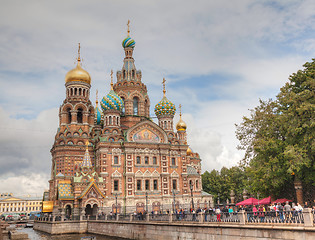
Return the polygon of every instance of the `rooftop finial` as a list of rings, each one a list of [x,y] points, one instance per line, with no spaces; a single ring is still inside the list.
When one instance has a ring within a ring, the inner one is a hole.
[[[89,145],[89,141],[86,141],[86,145],[85,143],[86,147],[86,151],[87,150]]]
[[[98,107],[98,88],[96,91],[96,107]]]
[[[165,89],[165,83],[166,81],[164,77],[162,82],[163,86],[163,96],[165,97],[166,90]]]
[[[129,38],[130,34],[130,28],[129,30],[130,24],[130,20],[128,20],[127,25],[128,29],[127,30],[127,35]]]
[[[80,48],[80,43],[78,43],[78,59],[77,57],[78,64],[81,60],[80,55],[80,50],[81,46]]]
[[[111,90],[113,90],[113,70],[111,70],[111,75],[110,73],[111,77]]]
[[[182,112],[181,114],[181,109],[182,105],[180,103],[179,105],[180,117],[181,120]]]

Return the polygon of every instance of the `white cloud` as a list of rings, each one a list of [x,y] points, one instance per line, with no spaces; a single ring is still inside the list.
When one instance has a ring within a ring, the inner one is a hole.
[[[73,67],[77,52],[77,43],[81,41],[83,62],[83,66],[90,74],[92,78],[91,101],[95,100],[95,90],[99,89],[99,98],[106,94],[109,89],[109,69],[117,70],[121,68],[124,55],[121,42],[126,35],[126,21],[131,19],[131,36],[137,41],[134,53],[137,68],[142,71],[143,81],[148,87],[151,104],[151,115],[155,104],[162,98],[161,81],[163,77],[167,76],[167,95],[177,106],[180,102],[183,106],[183,119],[188,124],[189,142],[193,150],[199,152],[203,161],[203,170],[234,165],[241,157],[243,153],[236,151],[235,124],[240,122],[242,115],[248,115],[247,109],[255,107],[259,98],[264,99],[274,97],[280,87],[286,82],[289,75],[311,59],[314,47],[314,26],[313,22],[315,2],[311,0],[259,1],[243,0],[239,1],[217,0],[179,1],[145,1],[139,0],[127,5],[125,1],[79,1],[70,0],[66,1],[22,1],[18,4],[14,1],[3,2],[0,11],[0,27],[2,34],[0,40],[0,123],[2,127],[0,139],[0,178],[14,179],[18,177],[38,170],[44,177],[50,167],[50,151],[58,123],[58,107],[65,97],[64,76]],[[229,80],[212,84],[201,92],[193,84],[194,77],[223,75]],[[219,99],[207,99],[207,93],[216,92]],[[183,79],[192,79],[191,84],[183,85]]]

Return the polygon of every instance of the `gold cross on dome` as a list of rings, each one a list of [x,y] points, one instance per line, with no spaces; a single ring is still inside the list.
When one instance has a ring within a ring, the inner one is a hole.
[[[165,98],[166,89],[165,91],[165,83],[166,81],[164,77],[162,82],[163,86],[163,94]]]
[[[180,103],[179,105],[180,117],[182,114],[181,113],[181,109],[182,105]]]
[[[111,70],[111,75],[110,73],[111,79],[111,90],[113,90],[113,70]]]
[[[98,107],[98,88],[96,91],[96,107]]]
[[[86,144],[86,148],[88,148],[89,144],[89,140],[88,142],[87,140],[85,146]]]
[[[80,48],[80,43],[78,43],[78,56],[77,60],[79,63],[81,59],[80,58],[80,50],[81,46]]]
[[[130,28],[129,30],[130,25],[130,21],[129,19],[127,23],[128,31],[127,29],[128,36],[129,38],[130,32]]]

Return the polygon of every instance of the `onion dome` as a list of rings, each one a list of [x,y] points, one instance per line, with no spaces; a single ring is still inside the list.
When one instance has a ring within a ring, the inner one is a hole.
[[[135,41],[133,39],[128,36],[128,37],[123,40],[122,44],[123,48],[129,48],[127,47],[134,48],[135,46]]]
[[[100,125],[101,121],[102,114],[101,113],[98,107],[96,107],[96,121],[97,125]]]
[[[187,127],[186,123],[182,120],[181,115],[182,117],[181,110],[181,104],[179,105],[180,113],[180,119],[178,123],[177,122],[176,127],[177,131],[186,131]]]
[[[114,90],[112,90],[104,97],[103,98],[101,102],[101,107],[103,111],[110,110],[116,110],[121,111],[123,107],[123,100],[116,94]]]
[[[123,107],[123,101],[119,96],[113,89],[113,79],[112,74],[113,76],[113,71],[111,71],[111,89],[109,93],[104,97],[103,98],[101,102],[101,107],[103,111],[110,110],[115,110],[122,111]]]
[[[88,72],[84,70],[81,66],[80,51],[80,45],[79,43],[78,57],[77,62],[78,62],[76,67],[68,72],[66,75],[65,80],[66,83],[74,81],[79,81],[84,82],[90,84],[91,84],[91,78]]]
[[[98,107],[98,90],[96,90],[96,106],[95,110],[96,124],[99,125],[100,125],[102,116],[102,114]]]
[[[161,101],[157,104],[156,103],[155,108],[154,110],[157,117],[161,116],[162,115],[175,115],[176,109],[175,105],[164,96]]]
[[[192,150],[188,147],[187,151],[187,155],[190,156],[192,154]]]

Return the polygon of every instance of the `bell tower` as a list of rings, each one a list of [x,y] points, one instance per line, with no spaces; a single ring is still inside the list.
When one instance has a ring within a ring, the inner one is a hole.
[[[122,113],[121,122],[122,128],[127,128],[131,127],[140,121],[144,118],[150,118],[150,102],[149,97],[147,93],[147,89],[146,85],[141,82],[142,76],[141,71],[136,69],[133,56],[134,46],[135,48],[135,41],[130,37],[130,33],[129,26],[130,22],[128,19],[127,27],[128,25],[127,36],[122,43],[125,53],[125,57],[123,61],[123,66],[121,71],[117,71],[117,83],[113,85],[113,89],[120,97],[124,103],[124,108],[122,109]]]

